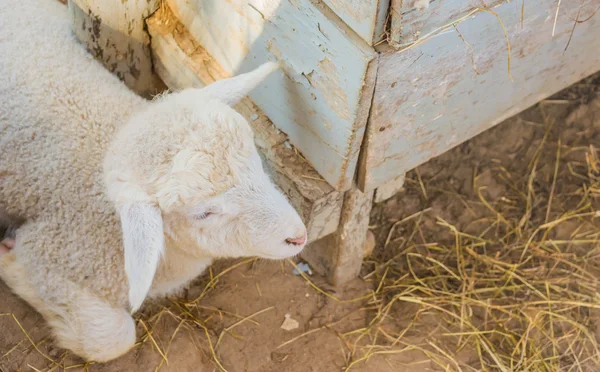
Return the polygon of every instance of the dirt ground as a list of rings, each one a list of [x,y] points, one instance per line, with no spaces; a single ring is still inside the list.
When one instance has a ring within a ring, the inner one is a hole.
[[[138,318],[139,344],[125,356],[106,364],[83,364],[75,357],[53,346],[42,317],[0,284],[0,371],[77,370],[106,371],[313,371],[542,370],[597,370],[600,357],[597,342],[600,335],[600,302],[596,277],[600,263],[597,222],[597,148],[600,138],[600,75],[583,81],[416,169],[408,175],[405,190],[390,200],[375,206],[371,215],[372,228],[377,238],[377,248],[364,264],[362,275],[342,289],[334,289],[316,274],[310,278],[326,295],[313,288],[303,277],[293,275],[290,263],[249,260],[221,262],[190,288],[185,298],[170,299],[146,309]],[[298,329],[285,330],[280,327],[287,315],[298,322]]]

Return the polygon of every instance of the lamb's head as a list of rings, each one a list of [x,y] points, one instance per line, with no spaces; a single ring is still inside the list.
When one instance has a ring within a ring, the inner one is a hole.
[[[273,70],[273,65],[264,65],[253,72],[217,82],[203,89],[191,89],[161,97],[132,118],[117,134],[106,155],[104,169],[108,192],[121,217],[125,254],[125,268],[130,286],[129,300],[134,310],[141,305],[149,289],[161,255],[165,248],[165,240],[175,242],[176,248],[169,246],[165,249],[182,249],[189,255],[204,258],[255,256],[277,259],[293,256],[299,253],[307,242],[306,229],[299,215],[273,184],[264,171],[261,160],[254,143],[253,132],[247,121],[230,107]]]

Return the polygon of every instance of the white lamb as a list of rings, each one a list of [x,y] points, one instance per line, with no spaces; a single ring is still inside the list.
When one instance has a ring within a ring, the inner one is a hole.
[[[59,345],[89,360],[106,361],[124,354],[135,342],[135,324],[130,314],[141,306],[145,298],[171,294],[199,275],[215,258],[249,256],[277,259],[298,255],[306,243],[306,229],[299,216],[264,173],[248,122],[230,107],[276,68],[269,63],[251,72],[201,89],[191,89],[147,102],[128,90],[119,80],[95,61],[73,37],[66,7],[53,0],[4,0],[0,17],[0,211],[27,221],[16,230],[16,240],[7,239],[0,247],[0,276],[14,292],[36,308],[47,320]]]

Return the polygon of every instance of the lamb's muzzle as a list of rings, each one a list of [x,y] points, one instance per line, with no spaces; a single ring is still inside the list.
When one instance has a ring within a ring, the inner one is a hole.
[[[307,240],[307,234],[305,233],[299,237],[293,238],[288,238],[286,239],[286,243],[297,246],[304,246]]]

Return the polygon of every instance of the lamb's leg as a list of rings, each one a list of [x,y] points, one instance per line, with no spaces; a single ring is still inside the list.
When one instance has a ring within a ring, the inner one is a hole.
[[[43,302],[36,294],[34,289],[30,284],[23,266],[17,263],[14,251],[11,250],[4,254],[0,254],[0,276],[11,289],[23,299],[29,303],[33,307],[42,309],[45,307]]]
[[[17,262],[14,250],[0,256],[0,276],[13,291],[26,301],[40,313],[48,323],[59,346],[70,350],[79,356],[90,361],[104,362],[118,357],[127,352],[135,344],[135,324],[132,318],[124,309],[113,307],[107,302],[71,282],[64,280],[64,293],[56,294],[56,298],[51,301],[42,299],[31,283],[26,273],[25,267]]]

